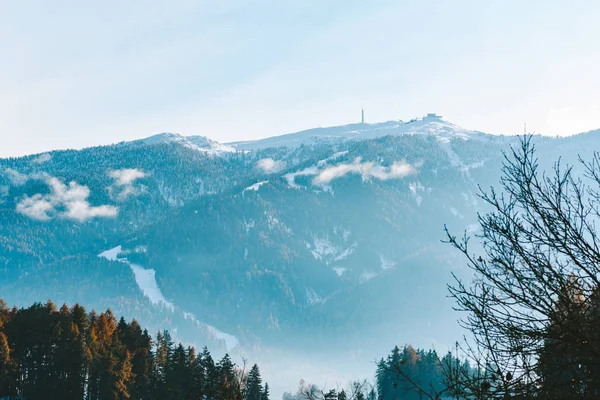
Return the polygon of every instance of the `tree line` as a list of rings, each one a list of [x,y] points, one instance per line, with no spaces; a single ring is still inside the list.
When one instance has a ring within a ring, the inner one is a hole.
[[[419,400],[428,398],[430,392],[442,393],[447,390],[450,383],[445,371],[458,365],[465,370],[471,370],[468,360],[461,360],[449,352],[440,358],[435,350],[416,349],[410,345],[406,345],[401,348],[396,345],[385,358],[381,358],[377,363],[374,382],[364,381],[355,381],[350,383],[343,388],[325,388],[302,381],[295,394],[287,393],[283,394],[283,400]]]
[[[117,320],[110,310],[99,314],[93,311],[88,314],[78,303],[71,308],[64,304],[59,310],[50,300],[45,304],[37,303],[27,308],[8,308],[4,301],[0,299],[0,399],[15,399],[116,400],[125,399],[166,400],[269,400],[269,388],[267,383],[263,384],[259,368],[255,363],[247,372],[244,366],[237,366],[227,354],[216,362],[206,347],[197,355],[194,347],[174,343],[168,331],[159,332],[155,339],[134,320],[126,322],[124,318]]]

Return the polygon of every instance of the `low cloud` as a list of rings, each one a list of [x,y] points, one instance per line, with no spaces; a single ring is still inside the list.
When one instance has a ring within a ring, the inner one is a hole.
[[[32,160],[32,162],[39,164],[42,164],[51,160],[52,159],[52,155],[48,153],[46,153],[39,155],[39,156]]]
[[[109,176],[115,179],[115,184],[119,186],[127,186],[132,184],[135,180],[148,176],[144,171],[137,169],[121,169],[119,170],[111,170],[108,172]]]
[[[395,162],[388,167],[377,165],[373,162],[361,162],[361,158],[357,158],[352,164],[340,164],[328,167],[319,172],[316,177],[312,181],[314,185],[323,185],[328,184],[335,179],[343,177],[348,174],[360,174],[365,181],[372,178],[381,180],[400,179],[413,174],[417,172],[416,167],[405,162],[406,161]]]
[[[256,163],[256,167],[266,173],[270,174],[279,172],[284,169],[286,165],[285,161],[276,161],[271,158],[263,158]]]
[[[108,175],[115,180],[112,186],[108,188],[110,196],[119,200],[124,200],[128,197],[140,194],[140,190],[133,185],[136,180],[146,177],[147,175],[143,170],[137,169],[122,169],[118,170],[109,170]]]
[[[111,205],[91,206],[88,200],[90,193],[89,188],[73,181],[66,185],[57,178],[45,175],[44,180],[51,190],[50,194],[36,194],[30,197],[25,195],[16,206],[16,211],[30,218],[41,221],[46,221],[56,218],[68,219],[83,222],[94,218],[101,217],[105,218],[114,217],[118,214],[118,208]]]
[[[5,173],[8,177],[8,178],[12,185],[17,186],[21,186],[25,184],[29,179],[29,177],[11,168],[5,168]]]

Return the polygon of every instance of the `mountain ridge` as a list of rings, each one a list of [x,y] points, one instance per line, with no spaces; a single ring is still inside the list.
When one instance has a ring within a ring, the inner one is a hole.
[[[43,152],[16,157],[7,157],[3,158],[37,158],[42,157],[41,162],[47,154],[58,151],[79,151],[92,148],[123,145],[158,144],[178,144],[199,151],[214,155],[224,155],[238,151],[267,149],[272,147],[291,146],[295,147],[304,144],[319,143],[318,139],[325,140],[363,140],[390,135],[415,134],[432,134],[448,139],[455,136],[464,138],[482,135],[495,135],[479,131],[469,130],[445,120],[440,116],[432,114],[419,118],[415,118],[409,121],[393,120],[370,123],[355,123],[325,127],[314,128],[253,140],[226,142],[220,142],[207,136],[194,134],[188,135],[171,132],[164,132],[137,139],[97,145],[76,149],[54,149]]]
[[[400,124],[397,120],[377,125],[366,124],[357,136],[353,125],[337,128],[335,132],[325,130],[325,140],[314,140],[311,132],[301,135],[308,144],[225,151],[209,139],[167,133],[138,141],[0,160],[0,290],[9,303],[24,305],[47,298],[97,309],[112,308],[116,313],[136,319],[153,330],[170,329],[182,342],[207,342],[214,348],[239,354],[299,354],[312,359],[326,353],[339,361],[369,364],[371,357],[398,343],[408,342],[429,347],[434,340],[442,349],[462,335],[445,293],[452,272],[461,274],[461,261],[441,243],[444,223],[454,232],[477,232],[477,213],[486,211],[477,195],[478,187],[494,186],[500,177],[503,155],[519,138],[466,131],[446,121],[431,117]],[[566,163],[576,164],[578,154],[587,159],[600,144],[600,135],[586,134],[565,138],[534,137],[543,168],[562,154]],[[119,212],[101,213],[101,207]]]

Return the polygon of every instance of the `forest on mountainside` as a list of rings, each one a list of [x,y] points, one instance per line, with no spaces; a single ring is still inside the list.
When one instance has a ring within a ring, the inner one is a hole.
[[[388,302],[386,283],[400,278],[420,280],[419,270],[405,265],[414,254],[438,242],[441,229],[437,221],[448,219],[469,225],[464,196],[470,196],[471,185],[461,169],[452,165],[444,149],[432,135],[406,135],[358,141],[327,143],[233,153],[219,158],[172,143],[133,142],[81,150],[54,151],[49,154],[0,160],[0,240],[0,290],[9,303],[24,306],[48,297],[69,304],[78,302],[97,309],[108,309],[155,330],[168,328],[176,338],[187,341],[198,340],[212,349],[224,346],[197,324],[185,318],[183,311],[194,314],[198,320],[240,338],[241,345],[297,346],[336,345],[327,339],[333,335],[346,335],[394,320],[381,314],[379,304]],[[89,189],[89,207],[110,206],[119,208],[117,217],[74,220],[63,215],[65,204],[58,205],[44,222],[15,211],[25,199],[59,197],[48,184],[50,176],[69,186],[71,181]],[[397,160],[420,165],[418,175],[405,182],[399,179],[365,179],[359,174],[349,174],[322,187],[313,185],[314,176],[298,173],[318,166],[322,169],[342,165],[354,165],[357,161],[386,169]],[[129,266],[97,257],[101,252],[122,245],[121,257],[155,272],[156,283],[166,298],[175,305],[175,311],[152,304],[140,289]],[[447,144],[464,158],[494,163],[502,143],[486,146],[457,139]],[[120,186],[110,173],[135,170],[140,176],[127,186]],[[360,308],[368,309],[374,323],[354,325],[353,313]],[[259,160],[273,159],[281,170],[261,170]],[[437,280],[421,290],[441,293],[442,283]],[[427,268],[445,269],[445,263],[432,262]],[[257,183],[267,181],[259,190],[244,190]],[[363,296],[363,289],[376,291],[378,296]],[[379,355],[387,346],[373,352]],[[347,308],[348,301],[358,304]]]
[[[118,320],[110,310],[99,314],[93,311],[89,313],[79,304],[70,307],[63,305],[59,310],[50,300],[45,304],[37,303],[27,308],[8,308],[4,301],[0,299],[0,399],[115,400],[119,399],[142,400],[269,400],[269,385],[263,382],[256,364],[249,369],[235,364],[227,354],[220,360],[214,360],[206,347],[198,355],[194,347],[174,343],[168,331],[159,332],[154,338],[134,320],[127,322],[122,318]]]

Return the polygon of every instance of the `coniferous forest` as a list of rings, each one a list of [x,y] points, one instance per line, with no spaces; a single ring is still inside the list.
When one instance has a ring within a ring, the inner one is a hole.
[[[117,319],[110,310],[99,314],[94,311],[88,312],[80,305],[56,307],[50,300],[46,304],[37,303],[27,308],[8,308],[4,301],[0,299],[0,399],[57,399],[114,400],[118,399],[217,400],[266,400],[270,399],[268,382],[263,383],[259,367],[255,364],[247,370],[233,363],[229,355],[216,362],[206,347],[197,355],[195,348],[174,343],[168,331],[159,332],[154,338],[134,320],[128,322],[123,318]],[[405,346],[401,349],[396,346],[386,359],[381,359],[377,365],[374,384],[367,382],[352,382],[345,388],[322,388],[302,382],[296,394],[285,394],[283,399],[362,399],[419,399],[419,393],[414,391],[414,383],[405,379],[396,368],[400,365],[411,370],[405,377],[421,384],[433,384],[438,389],[444,387],[444,375],[436,353]],[[449,354],[441,362],[450,363],[458,361]]]
[[[4,301],[0,299],[0,399],[115,400],[119,399],[170,400],[196,399],[269,400],[269,388],[267,383],[263,384],[258,366],[254,365],[249,371],[233,363],[228,354],[218,361],[214,360],[206,346],[199,355],[194,348],[174,343],[168,331],[160,332],[154,338],[134,320],[127,322],[122,318],[118,320],[110,310],[100,314],[93,312],[87,313],[83,307],[77,304],[70,308],[64,304],[59,310],[50,300],[45,304],[37,303],[27,308],[9,309]]]

